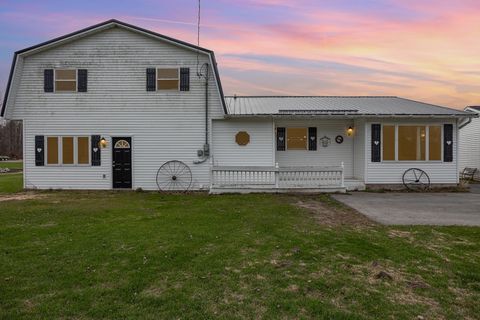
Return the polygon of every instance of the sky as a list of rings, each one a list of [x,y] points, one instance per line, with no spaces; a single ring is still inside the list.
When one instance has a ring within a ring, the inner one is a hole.
[[[480,0],[235,0],[202,0],[200,45],[215,51],[225,95],[393,95],[456,108],[463,108],[468,105],[480,105]],[[114,18],[188,42],[196,43],[197,0],[81,0],[0,0],[0,92],[4,93],[14,51]]]

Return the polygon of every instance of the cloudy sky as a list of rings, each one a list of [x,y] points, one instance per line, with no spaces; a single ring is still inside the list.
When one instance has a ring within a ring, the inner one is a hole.
[[[475,0],[238,0],[202,0],[202,16],[201,45],[216,52],[222,80],[226,94],[255,95],[394,95],[459,108],[480,103],[480,1]],[[80,0],[0,0],[0,91],[4,91],[14,51],[109,19],[114,18],[189,42],[196,43],[197,0]]]

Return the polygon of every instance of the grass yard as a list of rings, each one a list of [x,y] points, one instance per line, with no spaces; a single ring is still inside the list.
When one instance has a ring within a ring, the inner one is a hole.
[[[10,173],[6,174],[0,174],[0,197],[2,194],[9,193],[13,193],[20,192],[23,188],[23,177],[22,173]]]
[[[0,161],[0,168],[18,169],[23,169],[23,163],[20,159],[20,161]]]
[[[154,193],[116,192],[67,192],[52,191],[29,194],[30,200],[1,200],[13,196],[22,197],[23,193],[0,196],[0,318],[5,319],[51,319],[55,318],[82,319],[248,319],[255,318],[278,319],[290,318],[315,319],[421,319],[476,319],[480,314],[480,228],[454,227],[387,227],[376,225],[326,196],[252,195],[165,195]]]

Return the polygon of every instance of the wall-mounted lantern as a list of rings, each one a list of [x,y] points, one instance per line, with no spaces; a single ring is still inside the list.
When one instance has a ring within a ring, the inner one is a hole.
[[[108,143],[106,139],[103,137],[102,136],[99,142],[99,147],[103,149],[107,147]]]
[[[352,136],[354,132],[354,130],[352,126],[349,126],[349,127],[346,131],[347,136]]]

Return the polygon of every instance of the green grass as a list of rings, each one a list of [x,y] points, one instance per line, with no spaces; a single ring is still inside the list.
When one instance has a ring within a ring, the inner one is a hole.
[[[15,193],[21,191],[23,188],[23,177],[22,173],[10,173],[8,174],[0,174],[0,195],[4,193]]]
[[[9,162],[11,161],[0,161],[0,168],[18,169],[23,169],[23,162],[21,161],[15,161]]]
[[[478,318],[480,309],[480,228],[454,227],[385,227],[372,224],[347,225],[323,224],[322,213],[354,214],[327,196],[247,195],[208,196],[203,194],[185,195],[163,195],[155,193],[113,192],[39,192],[36,199],[0,202],[0,319],[51,319],[56,318],[97,319],[248,319],[255,318],[278,319],[282,318],[341,319],[415,319],[419,314],[428,319]],[[324,208],[315,214],[293,204],[299,200],[318,202]],[[376,275],[383,270],[390,274],[394,279],[376,279]]]

